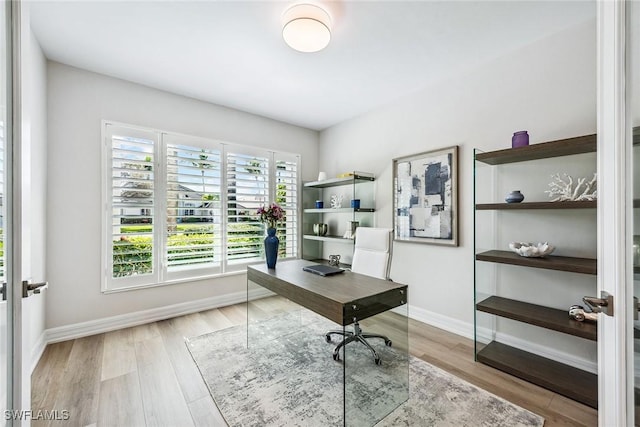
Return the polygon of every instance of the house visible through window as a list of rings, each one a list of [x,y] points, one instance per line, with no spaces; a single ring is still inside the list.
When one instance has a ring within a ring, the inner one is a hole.
[[[104,277],[103,290],[113,290],[198,279],[228,272],[242,271],[248,263],[263,259],[264,225],[257,220],[256,209],[275,200],[285,209],[286,219],[278,231],[281,242],[280,254],[282,258],[297,256],[298,180],[299,156],[193,137],[114,124],[104,122],[104,155],[107,174],[105,189],[108,206],[105,212]]]

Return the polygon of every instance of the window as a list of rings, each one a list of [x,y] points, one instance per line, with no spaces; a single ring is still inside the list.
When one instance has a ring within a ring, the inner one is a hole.
[[[244,271],[247,263],[263,259],[264,226],[255,214],[259,206],[275,201],[285,209],[286,220],[279,230],[281,258],[298,256],[298,156],[164,132],[147,130],[104,122],[105,191],[108,200],[105,217],[105,279],[103,285],[105,291],[191,280],[237,271]]]

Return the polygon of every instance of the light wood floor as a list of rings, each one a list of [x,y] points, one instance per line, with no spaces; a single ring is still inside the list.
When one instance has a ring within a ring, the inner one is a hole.
[[[225,422],[218,411],[184,343],[184,337],[191,337],[247,322],[245,305],[239,304],[121,330],[49,345],[46,349],[32,376],[32,410],[69,410],[70,420],[53,422],[33,421],[34,426],[57,425],[72,426],[226,426]],[[410,319],[409,324],[409,344],[411,354],[544,417],[546,426],[596,426],[598,411],[484,365],[474,362],[472,341]],[[257,306],[266,313],[278,313],[291,309],[292,304],[278,296],[262,300]]]

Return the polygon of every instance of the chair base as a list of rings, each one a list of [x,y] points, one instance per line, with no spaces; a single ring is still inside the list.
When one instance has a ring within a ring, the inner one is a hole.
[[[342,347],[354,341],[359,342],[367,347],[371,351],[374,358],[374,362],[379,366],[381,363],[381,359],[376,351],[365,339],[376,338],[382,339],[385,341],[385,345],[390,346],[392,345],[392,341],[387,337],[382,335],[369,333],[363,333],[358,322],[354,322],[354,331],[334,330],[330,331],[325,334],[325,338],[327,342],[331,342],[331,335],[340,335],[344,337],[343,341],[336,346],[333,352],[333,359],[339,362],[340,358],[339,352]]]

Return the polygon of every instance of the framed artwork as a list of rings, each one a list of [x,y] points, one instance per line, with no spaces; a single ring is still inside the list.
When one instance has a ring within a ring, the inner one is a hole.
[[[394,240],[399,241],[458,246],[457,188],[458,146],[441,149],[393,159],[393,212]]]

